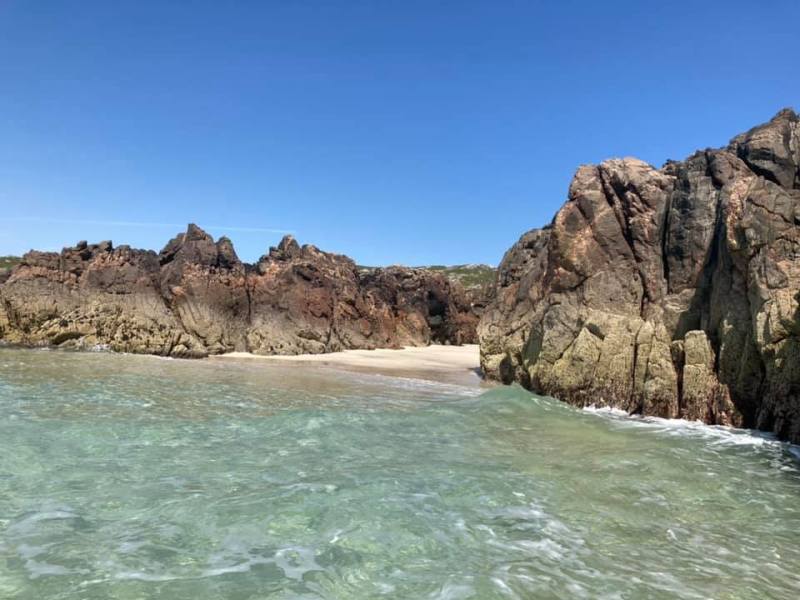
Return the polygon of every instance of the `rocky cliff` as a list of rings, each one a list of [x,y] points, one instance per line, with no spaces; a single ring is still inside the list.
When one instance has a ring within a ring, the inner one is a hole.
[[[783,438],[800,442],[800,315],[797,310],[800,287],[800,126],[797,114],[784,109],[769,122],[734,138],[726,148],[700,151],[681,162],[669,162],[659,170],[637,159],[608,160],[597,166],[581,166],[570,185],[568,199],[549,226],[526,233],[506,254],[498,270],[495,298],[484,313],[478,328],[483,369],[490,378],[517,383],[576,405],[606,405],[641,414],[685,418],[773,431]]]
[[[178,235],[159,253],[106,243],[88,245],[85,241],[57,253],[30,251],[0,282],[0,339],[7,343],[77,347],[105,346],[113,350],[181,357],[197,357],[237,350],[265,354],[323,353],[352,348],[396,347],[434,343],[475,343],[477,319],[461,285],[429,270],[392,267],[361,274],[353,261],[344,256],[324,252],[311,245],[301,246],[289,235],[252,266],[241,262],[227,237],[215,241],[199,227],[191,224],[186,232]]]

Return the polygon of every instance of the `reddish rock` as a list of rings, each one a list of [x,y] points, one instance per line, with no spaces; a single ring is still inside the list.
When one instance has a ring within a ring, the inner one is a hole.
[[[475,342],[476,318],[461,286],[439,274],[420,269],[395,267],[362,274],[348,257],[324,252],[311,245],[301,246],[289,235],[252,266],[241,262],[227,237],[216,241],[194,224],[170,241],[159,254],[123,246],[114,249],[109,241],[92,245],[82,242],[59,253],[28,252],[0,286],[0,340],[29,346],[51,344],[83,348],[101,346],[119,351],[190,357],[234,351],[250,351],[261,354],[321,353],[354,348],[400,347],[406,345]]]

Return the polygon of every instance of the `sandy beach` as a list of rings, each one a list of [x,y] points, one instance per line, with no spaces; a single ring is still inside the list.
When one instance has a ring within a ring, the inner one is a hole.
[[[446,345],[432,345],[424,347],[406,347],[401,349],[349,350],[333,353],[278,356],[265,356],[242,352],[235,352],[212,357],[211,360],[251,360],[278,361],[297,364],[311,364],[318,366],[434,380],[473,385],[478,385],[482,382],[479,372],[479,345],[450,346]]]

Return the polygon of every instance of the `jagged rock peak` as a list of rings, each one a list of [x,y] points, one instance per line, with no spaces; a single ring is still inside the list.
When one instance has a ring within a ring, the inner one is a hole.
[[[293,236],[287,233],[280,241],[277,247],[270,247],[267,257],[262,257],[261,261],[268,257],[269,259],[278,260],[289,260],[298,256],[302,253],[302,248]]]
[[[301,250],[300,245],[292,235],[285,235],[278,244],[277,251],[290,258],[298,254]]]
[[[217,240],[216,245],[218,256],[218,266],[225,268],[231,268],[240,265],[241,263],[235,251],[232,241],[226,236],[222,236]]]
[[[64,247],[61,252],[62,255],[76,254],[81,253],[85,254],[99,252],[109,252],[113,250],[113,245],[111,241],[107,240],[94,244],[89,244],[85,239],[77,242],[75,246],[71,247]]]
[[[159,254],[160,256],[171,257],[179,251],[186,242],[202,240],[214,241],[209,234],[193,223],[189,223],[185,232],[178,233],[176,236],[169,240]]]
[[[111,253],[113,249],[112,241],[105,241],[95,244],[89,244],[81,239],[75,246],[66,246],[59,252],[44,252],[31,250],[23,255],[19,265],[54,269],[75,274],[81,273],[87,264],[97,255]]]
[[[794,110],[785,108],[769,121],[733,138],[727,149],[737,155],[757,174],[785,188],[800,189],[800,118]]]
[[[213,241],[212,237],[200,227],[193,223],[189,223],[184,237],[185,241],[196,241],[198,240]]]
[[[177,235],[169,241],[159,254],[160,265],[167,265],[177,260],[182,264],[195,264],[205,266],[216,266],[228,268],[241,265],[232,243],[227,237],[223,236],[215,243],[212,236],[194,223],[189,223],[186,232]]]

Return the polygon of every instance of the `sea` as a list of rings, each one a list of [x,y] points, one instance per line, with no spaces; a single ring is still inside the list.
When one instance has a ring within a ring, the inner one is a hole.
[[[148,356],[3,348],[0,352],[0,599],[43,600],[370,599],[800,599],[800,451],[764,433],[633,416],[602,409],[580,410],[516,387],[351,371],[325,365],[245,360],[172,360]]]

